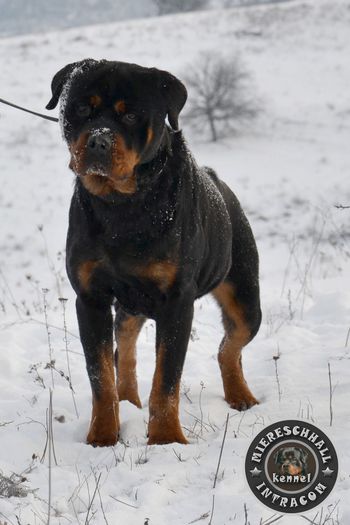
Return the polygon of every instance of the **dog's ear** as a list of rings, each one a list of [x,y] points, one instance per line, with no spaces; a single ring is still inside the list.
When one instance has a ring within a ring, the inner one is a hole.
[[[282,455],[282,454],[284,450],[285,449],[279,449],[279,450],[274,456],[274,460],[276,465],[277,464],[281,463]]]
[[[69,64],[64,67],[55,74],[52,80],[51,85],[52,97],[46,106],[46,109],[50,110],[56,107],[63,89],[63,87],[69,78],[73,71],[79,64],[79,62],[75,62],[70,64]]]
[[[64,86],[71,76],[73,72],[79,68],[79,70],[83,71],[91,67],[92,64],[97,62],[92,59],[85,59],[85,60],[72,63],[68,64],[56,73],[53,78],[51,85],[52,97],[46,106],[46,109],[50,110],[56,107],[62,92]]]
[[[306,460],[308,456],[308,452],[306,450],[299,448],[294,449],[297,450],[300,454],[300,458],[303,464],[304,463],[305,465],[306,461]]]
[[[160,88],[162,96],[165,101],[169,123],[173,130],[179,130],[178,119],[179,115],[185,104],[187,99],[187,90],[183,83],[173,75],[165,71],[159,70],[158,72],[160,76]]]

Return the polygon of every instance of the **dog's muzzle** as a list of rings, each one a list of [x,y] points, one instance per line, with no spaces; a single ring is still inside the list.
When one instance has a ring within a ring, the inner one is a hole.
[[[91,133],[86,144],[86,163],[87,167],[86,174],[92,173],[107,177],[111,166],[111,162],[113,142],[113,134],[108,130],[103,129],[101,130],[97,130]]]

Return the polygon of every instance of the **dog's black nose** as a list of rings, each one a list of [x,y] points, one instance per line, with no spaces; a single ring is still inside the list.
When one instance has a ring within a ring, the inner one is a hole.
[[[87,147],[90,151],[94,151],[95,154],[100,154],[107,153],[110,149],[112,145],[112,136],[108,133],[97,133],[95,134],[91,134],[87,142]]]

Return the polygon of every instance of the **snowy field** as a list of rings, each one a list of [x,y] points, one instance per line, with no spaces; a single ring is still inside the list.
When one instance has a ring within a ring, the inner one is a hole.
[[[138,343],[138,374],[142,411],[126,402],[121,403],[121,440],[114,448],[94,449],[84,443],[90,418],[91,396],[77,329],[73,294],[64,272],[64,250],[68,210],[74,178],[68,167],[68,156],[58,125],[0,106],[0,225],[0,473],[15,481],[14,497],[0,497],[0,524],[33,525],[47,523],[49,491],[51,495],[51,525],[80,524],[176,525],[209,524],[213,493],[215,497],[212,525],[267,523],[280,516],[261,505],[250,492],[244,476],[244,456],[252,439],[263,427],[282,419],[305,419],[320,427],[332,439],[339,456],[340,468],[336,487],[321,507],[305,515],[312,523],[332,525],[350,523],[350,407],[350,343],[347,339],[350,326],[350,210],[335,207],[350,204],[350,98],[350,6],[347,0],[298,0],[275,6],[214,11],[92,27],[49,34],[0,40],[1,97],[41,111],[49,99],[52,75],[66,63],[88,57],[130,61],[169,70],[180,77],[202,49],[214,49],[228,55],[237,53],[254,78],[252,88],[264,109],[258,121],[240,135],[214,145],[185,128],[185,134],[198,162],[214,167],[240,198],[256,236],[260,254],[263,321],[259,334],[243,353],[247,381],[261,403],[244,414],[229,409],[224,400],[216,353],[222,333],[218,309],[209,297],[197,302],[192,335],[183,376],[180,417],[190,444],[147,447],[148,398],[154,366],[154,322],[147,322]],[[46,447],[50,388],[54,380],[52,409],[54,453]],[[228,431],[216,487],[212,489],[228,411]],[[303,516],[283,516],[276,522],[291,525],[307,523]],[[333,421],[330,427],[328,364],[333,384]],[[76,410],[67,378],[67,348]],[[56,369],[47,369],[51,351]]]

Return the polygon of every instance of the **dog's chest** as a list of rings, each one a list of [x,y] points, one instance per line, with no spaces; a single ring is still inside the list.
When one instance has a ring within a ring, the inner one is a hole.
[[[167,295],[175,285],[178,275],[178,265],[175,255],[159,254],[158,257],[124,252],[120,254],[104,252],[98,260],[84,261],[79,268],[79,281],[84,288],[92,294],[98,293],[101,288],[109,289],[120,304],[128,311],[135,314],[143,314],[151,317],[161,306],[166,300]]]
[[[115,273],[113,281],[113,291],[115,296],[122,306],[131,313],[138,314],[143,314],[149,317],[153,317],[157,311],[161,308],[165,301],[176,280],[178,271],[176,263],[170,259],[158,260],[154,259],[143,262],[139,261],[125,268],[119,268]]]

